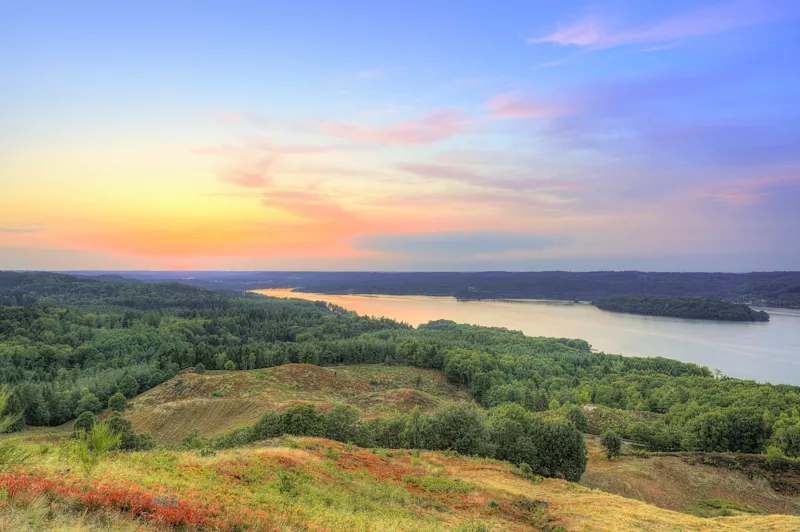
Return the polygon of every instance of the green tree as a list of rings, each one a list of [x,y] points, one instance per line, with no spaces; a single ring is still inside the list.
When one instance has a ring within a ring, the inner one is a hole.
[[[237,369],[236,368],[236,364],[231,360],[227,360],[224,365],[224,369],[229,371]]]
[[[97,397],[92,393],[88,392],[83,394],[78,402],[74,414],[77,416],[84,412],[89,412],[96,413],[102,410],[102,405]]]
[[[359,424],[359,419],[358,412],[352,407],[345,405],[337,405],[322,416],[322,435],[323,437],[343,442],[347,442],[356,440],[358,436]]]
[[[426,444],[430,427],[430,417],[422,411],[419,406],[415,406],[410,413],[406,421],[403,437],[405,447],[415,449],[424,448]]]
[[[82,430],[76,431],[76,437],[67,442],[67,453],[81,468],[88,479],[94,470],[120,442],[120,434],[113,430],[108,422],[97,422],[89,432]]]
[[[588,432],[588,423],[584,413],[580,406],[569,404],[562,407],[564,416],[568,421],[572,422],[579,431],[584,432]]]
[[[454,403],[437,409],[433,414],[431,420],[431,442],[435,449],[452,450],[462,454],[487,456],[493,454],[485,412],[472,403]]]
[[[90,411],[84,411],[78,416],[76,420],[73,428],[74,432],[84,431],[85,433],[89,433],[97,421],[97,419],[94,413]]]
[[[622,440],[619,434],[613,431],[607,431],[602,434],[600,442],[603,447],[606,451],[607,457],[610,460],[620,455],[621,454]]]
[[[115,412],[124,412],[127,407],[127,400],[123,394],[119,392],[117,392],[109,398],[108,403],[108,408]]]
[[[137,380],[130,374],[126,374],[119,383],[118,387],[120,392],[127,398],[132,398],[138,393],[139,389],[139,384]]]

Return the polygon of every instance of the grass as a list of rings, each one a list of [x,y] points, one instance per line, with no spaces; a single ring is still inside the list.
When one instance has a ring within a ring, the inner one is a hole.
[[[589,454],[588,467],[581,480],[582,485],[646,502],[663,508],[706,517],[743,513],[752,514],[800,514],[800,497],[774,490],[766,479],[738,470],[704,464],[700,461],[687,460],[676,453],[668,455],[651,454],[647,455],[625,454],[611,461],[606,458],[597,438],[590,437],[586,439]]]
[[[272,368],[244,371],[208,371],[202,374],[181,374],[132,400],[126,417],[132,420],[135,431],[150,431],[160,445],[176,444],[195,428],[205,437],[218,436],[238,427],[253,424],[266,410],[282,410],[296,403],[312,403],[324,411],[337,404],[350,404],[365,418],[388,415],[394,412],[406,412],[417,406],[431,411],[444,401],[467,400],[466,390],[448,384],[441,372],[416,368],[375,365],[324,367],[305,364],[289,364]]]
[[[34,444],[24,444],[35,453],[31,463],[1,477],[0,530],[26,530],[25,522],[36,522],[32,529],[96,530],[135,530],[128,525],[169,528],[235,530],[406,530],[415,531],[470,530],[515,531],[532,530],[798,530],[800,517],[747,514],[704,519],[560,480],[520,478],[508,464],[492,460],[463,457],[450,453],[398,450],[376,452],[320,438],[283,438],[266,441],[263,445],[221,452],[204,458],[194,453],[160,449],[141,453],[119,453],[100,465],[90,482],[60,460],[58,452],[39,453]],[[744,503],[722,498],[706,501],[708,507],[743,512]]]

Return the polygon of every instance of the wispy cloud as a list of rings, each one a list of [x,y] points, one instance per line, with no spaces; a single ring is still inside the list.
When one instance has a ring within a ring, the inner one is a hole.
[[[715,34],[748,26],[787,19],[798,15],[798,4],[790,0],[740,0],[732,2],[716,4],[691,10],[648,25],[628,27],[617,27],[610,19],[591,14],[571,24],[561,27],[552,33],[545,36],[525,39],[530,44],[550,43],[565,46],[574,46],[592,50],[599,50],[628,45],[662,43]]]
[[[376,233],[360,235],[353,239],[354,248],[362,250],[408,257],[465,257],[502,254],[514,251],[537,251],[560,244],[564,241],[564,237],[507,231],[480,231],[447,231],[423,233]]]
[[[540,118],[562,114],[566,112],[566,109],[556,104],[548,102],[538,101],[519,92],[509,92],[492,96],[488,101],[485,106],[489,111],[491,118],[499,120],[518,119]]]
[[[11,224],[4,226],[0,226],[0,233],[22,234],[29,233],[36,233],[40,232],[44,229],[41,224]]]
[[[322,122],[318,124],[319,131],[335,136],[358,142],[378,144],[394,144],[409,145],[434,143],[464,132],[468,129],[469,123],[465,115],[460,111],[453,109],[436,110],[416,119],[385,125],[327,122]]]

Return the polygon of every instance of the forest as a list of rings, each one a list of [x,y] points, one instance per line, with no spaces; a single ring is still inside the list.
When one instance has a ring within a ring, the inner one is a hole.
[[[241,291],[262,288],[292,288],[303,292],[334,294],[372,294],[450,296],[460,299],[543,299],[591,301],[605,296],[626,294],[688,296],[707,296],[738,303],[800,309],[800,272],[706,273],[685,273],[622,271],[576,272],[552,271],[548,272],[180,272],[123,272],[126,277],[147,281],[178,281],[195,286],[215,290],[224,289]]]
[[[714,298],[697,296],[658,296],[636,295],[619,295],[600,298],[592,303],[597,307],[607,311],[654,316],[662,316],[695,319],[760,322],[769,321],[769,314],[764,311],[757,311],[744,304],[736,304]]]
[[[675,450],[762,452],[771,447],[790,457],[800,456],[800,387],[734,379],[694,364],[661,358],[638,358],[592,352],[587,342],[575,339],[530,337],[507,329],[462,325],[447,321],[433,321],[416,328],[391,320],[362,317],[330,304],[235,293],[212,292],[176,283],[119,282],[66,275],[0,272],[0,384],[10,385],[15,392],[6,409],[24,414],[18,426],[59,425],[86,412],[99,413],[118,392],[130,398],[184,371],[198,368],[244,370],[296,363],[324,365],[363,364],[407,365],[441,370],[449,381],[465,386],[479,408],[480,426],[489,426],[501,417],[559,419],[574,406],[588,404],[650,414],[615,430],[657,452]],[[390,431],[373,426],[359,437],[378,441],[411,423],[400,415]],[[431,438],[418,440],[429,448],[458,448],[458,436],[447,439],[429,428]],[[487,430],[481,453],[496,456],[498,433]],[[563,428],[539,425],[544,432],[562,433]],[[436,426],[436,413],[424,424]]]

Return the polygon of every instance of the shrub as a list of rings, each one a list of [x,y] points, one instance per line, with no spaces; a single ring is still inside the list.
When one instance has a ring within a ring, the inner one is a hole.
[[[118,385],[119,392],[123,394],[125,397],[130,398],[134,397],[138,392],[139,388],[139,384],[137,380],[131,375],[127,373],[121,380]]]
[[[108,408],[113,411],[118,412],[125,412],[127,405],[127,401],[125,397],[122,393],[118,392],[109,398],[108,403]]]
[[[198,374],[202,374],[205,373],[206,368],[205,367],[202,363],[199,363],[195,366],[194,371],[194,372]]]
[[[775,468],[780,465],[783,461],[785,457],[784,453],[779,447],[775,446],[768,446],[765,453],[765,458],[769,467],[771,468]]]
[[[83,470],[86,477],[90,477],[95,468],[99,465],[111,450],[117,447],[120,441],[120,434],[114,431],[107,422],[97,422],[88,433],[82,429],[76,432],[76,437],[67,443],[67,455],[73,458]]]
[[[435,449],[446,450],[453,450],[461,454],[474,455],[493,455],[485,412],[472,403],[455,403],[440,408],[435,411],[431,419],[431,441]]]
[[[90,432],[97,420],[95,414],[89,411],[85,411],[78,416],[76,420],[74,425],[74,429],[75,433],[80,432],[78,431]]]
[[[228,360],[224,365],[224,369],[230,371],[230,370],[234,370],[236,369],[236,365],[232,360]]]
[[[87,392],[80,397],[75,412],[76,417],[85,412],[89,412],[96,413],[102,410],[102,406],[98,398],[94,394]]]
[[[606,431],[601,437],[601,444],[606,451],[607,456],[609,460],[620,455],[621,454],[622,438],[616,432],[610,431]]]
[[[579,406],[570,404],[562,407],[564,418],[573,423],[578,430],[582,432],[588,432],[588,421],[583,411]]]

